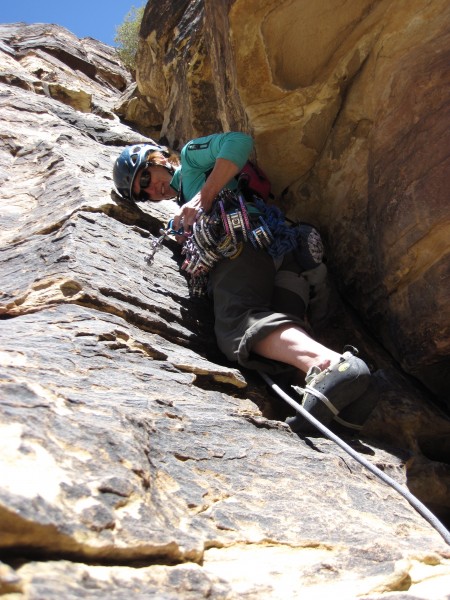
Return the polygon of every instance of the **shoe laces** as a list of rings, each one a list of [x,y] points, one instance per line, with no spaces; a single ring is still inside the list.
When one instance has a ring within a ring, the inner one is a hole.
[[[325,375],[333,370],[338,365],[350,358],[357,356],[359,352],[354,346],[346,345],[343,350],[342,354],[336,362],[332,364],[328,367],[322,370],[317,366],[312,366],[308,371],[305,377],[305,383],[310,386],[314,384],[316,378],[321,375],[320,379],[322,379]]]
[[[322,372],[320,368],[317,366],[312,366],[308,371],[305,377],[305,380],[306,384],[310,385],[313,380]]]

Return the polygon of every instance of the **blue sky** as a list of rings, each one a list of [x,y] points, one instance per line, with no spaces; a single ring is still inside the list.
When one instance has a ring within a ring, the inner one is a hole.
[[[0,0],[0,23],[24,22],[29,23],[55,23],[67,28],[78,37],[91,37],[113,46],[117,26],[121,24],[133,5],[135,9],[147,3],[143,0]]]

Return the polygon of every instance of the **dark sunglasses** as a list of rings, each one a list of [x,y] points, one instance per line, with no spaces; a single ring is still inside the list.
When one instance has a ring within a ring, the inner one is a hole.
[[[150,168],[145,168],[142,172],[140,176],[139,181],[140,188],[142,191],[142,188],[146,188],[150,185],[151,181],[151,173],[149,169]]]
[[[149,168],[144,168],[140,175],[139,180],[139,191],[137,199],[142,201],[151,199],[148,193],[143,190],[150,185],[151,181],[151,174]]]

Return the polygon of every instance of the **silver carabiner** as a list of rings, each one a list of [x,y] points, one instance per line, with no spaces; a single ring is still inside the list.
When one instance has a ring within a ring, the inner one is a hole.
[[[152,265],[154,261],[154,257],[158,249],[161,247],[164,240],[169,234],[169,229],[160,229],[160,237],[156,239],[152,242],[151,247],[149,254],[145,256],[145,260],[148,265]]]

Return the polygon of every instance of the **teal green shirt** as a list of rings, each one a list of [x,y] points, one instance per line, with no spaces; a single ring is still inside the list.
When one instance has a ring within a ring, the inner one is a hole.
[[[253,139],[246,134],[238,132],[229,132],[231,133],[215,134],[195,139],[187,143],[182,149],[180,159],[181,165],[175,172],[170,184],[173,189],[179,191],[181,179],[185,203],[194,197],[204,185],[207,175],[213,168],[217,158],[227,159],[234,163],[240,170],[244,166],[253,147]],[[237,182],[234,177],[225,187],[236,190]]]

